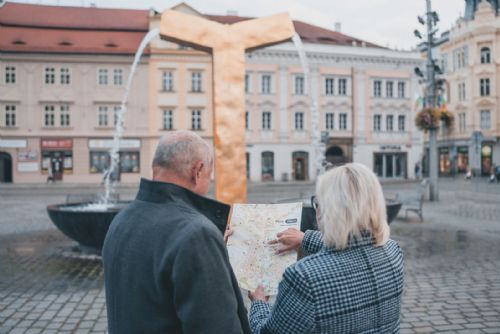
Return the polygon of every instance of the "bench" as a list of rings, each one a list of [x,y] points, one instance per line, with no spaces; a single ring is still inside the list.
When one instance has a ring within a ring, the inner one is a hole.
[[[423,222],[423,204],[428,184],[428,180],[424,180],[418,183],[414,194],[402,196],[401,197],[398,193],[395,198],[403,203],[403,208],[405,212],[405,218],[408,219],[408,212],[412,212],[416,213],[419,217],[421,222]]]

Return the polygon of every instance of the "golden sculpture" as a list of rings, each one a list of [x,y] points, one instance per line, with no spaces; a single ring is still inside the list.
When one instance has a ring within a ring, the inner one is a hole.
[[[244,87],[245,65],[245,52],[257,48],[279,43],[291,38],[294,33],[294,28],[288,14],[280,14],[269,17],[242,21],[231,25],[218,23],[204,18],[185,14],[172,10],[168,10],[162,14],[160,30],[162,38],[173,42],[187,44],[195,48],[210,52],[213,59],[213,86],[215,163],[216,199],[228,203],[245,203],[247,199],[245,140],[245,96]]]

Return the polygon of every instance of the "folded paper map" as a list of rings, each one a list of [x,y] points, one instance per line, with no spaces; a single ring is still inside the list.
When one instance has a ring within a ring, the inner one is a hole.
[[[234,232],[227,244],[230,260],[232,266],[241,288],[253,291],[260,285],[264,287],[266,295],[276,295],[279,283],[286,268],[296,261],[297,253],[293,251],[277,256],[276,251],[280,245],[271,245],[267,242],[276,238],[276,234],[289,228],[300,229],[302,203],[286,203],[282,204],[233,204],[230,223]]]

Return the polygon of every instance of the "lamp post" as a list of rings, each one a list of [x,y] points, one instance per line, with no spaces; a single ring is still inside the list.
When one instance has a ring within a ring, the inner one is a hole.
[[[437,31],[436,25],[439,20],[437,13],[431,9],[431,0],[426,0],[426,11],[425,16],[426,20],[419,16],[418,19],[419,23],[427,25],[427,41],[425,41],[427,53],[425,81],[426,85],[425,96],[425,105],[433,109],[437,107],[437,97],[436,72],[442,73],[438,66],[436,65],[432,55],[432,50],[435,45],[434,36]],[[429,178],[430,189],[429,197],[431,201],[439,201],[438,176],[438,165],[437,142],[437,128],[434,127],[429,130]],[[415,73],[424,79],[424,75],[421,70],[417,66]],[[417,30],[415,30],[414,35],[421,39],[423,38],[421,33]]]

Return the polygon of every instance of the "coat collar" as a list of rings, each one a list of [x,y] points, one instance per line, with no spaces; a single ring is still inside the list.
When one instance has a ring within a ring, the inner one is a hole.
[[[356,248],[364,246],[371,246],[375,244],[375,240],[371,231],[365,230],[361,231],[360,235],[356,236],[352,234],[348,235],[348,240],[345,248],[340,250],[332,247],[329,247],[325,245],[324,247],[327,251],[340,252],[350,249]]]
[[[212,199],[201,196],[187,189],[172,183],[169,183],[149,180],[142,178],[140,184],[139,191],[136,197],[136,200],[157,203],[175,202],[181,205],[185,205],[193,209],[203,215],[215,224],[218,229],[223,233],[225,231],[230,210],[230,206]]]

